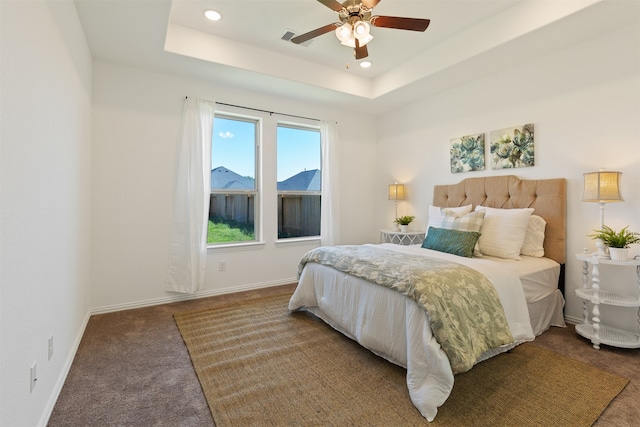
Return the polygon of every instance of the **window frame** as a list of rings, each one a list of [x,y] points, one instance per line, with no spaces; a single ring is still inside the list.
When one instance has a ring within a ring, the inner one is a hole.
[[[287,128],[296,130],[313,131],[318,133],[319,139],[318,151],[320,164],[319,167],[321,183],[320,186],[320,191],[315,191],[303,190],[299,191],[283,190],[278,190],[277,187],[278,156],[278,139],[276,135],[276,195],[279,205],[279,199],[289,196],[320,196],[320,205],[321,206],[323,194],[322,183],[323,164],[322,153],[322,132],[321,127],[308,124],[304,124],[299,122],[285,121],[281,120],[276,122],[276,134],[277,136],[279,127]],[[318,224],[318,234],[306,236],[288,237],[276,237],[276,243],[283,243],[297,241],[301,241],[320,240],[322,231],[321,229],[322,221],[322,209],[320,207],[319,218],[320,224]],[[279,206],[276,215],[276,223],[279,227],[281,219]]]
[[[207,253],[212,254],[219,254],[238,251],[250,251],[267,249],[271,245],[278,247],[317,245],[321,240],[321,235],[278,239],[278,228],[277,151],[277,132],[278,126],[283,126],[317,131],[320,135],[320,169],[322,174],[322,128],[317,120],[297,117],[291,120],[284,120],[275,113],[255,109],[226,105],[222,108],[217,108],[214,112],[214,118],[218,117],[256,122],[255,190],[254,211],[254,240],[216,243],[207,243]],[[210,189],[207,207],[210,202],[212,192]],[[234,194],[236,190],[227,190],[227,194]],[[213,133],[209,143],[213,144]],[[226,193],[220,190],[214,190],[218,193]],[[239,190],[241,194],[246,194],[244,190]],[[217,130],[214,125],[213,132]],[[322,208],[320,214],[322,216]]]
[[[262,131],[263,121],[261,117],[216,110],[214,113],[214,121],[213,132],[215,132],[215,119],[217,118],[254,123],[254,190],[248,190],[233,189],[225,190],[210,189],[209,193],[208,210],[210,212],[211,195],[222,195],[226,197],[230,195],[247,195],[249,198],[254,197],[253,206],[253,212],[254,239],[245,241],[217,242],[207,242],[207,249],[253,246],[263,244],[261,230],[261,221],[263,217],[263,211],[261,193],[262,186],[261,168],[262,160],[260,148],[262,144]],[[214,135],[212,132],[210,142],[213,155],[213,139]],[[210,170],[213,170],[213,165],[210,165]]]

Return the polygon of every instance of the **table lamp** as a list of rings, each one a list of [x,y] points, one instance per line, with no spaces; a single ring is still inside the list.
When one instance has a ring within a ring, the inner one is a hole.
[[[606,203],[620,202],[624,201],[620,192],[620,183],[622,172],[608,171],[601,169],[597,172],[592,172],[583,174],[584,178],[584,189],[582,201],[587,202],[596,202],[600,204],[600,229],[602,229],[604,224],[604,208]],[[595,246],[599,249],[597,255],[600,257],[607,257],[606,247],[602,241],[598,239]]]
[[[395,215],[394,219],[398,218],[397,205],[399,200],[405,200],[405,188],[404,184],[400,184],[396,182],[388,186],[388,199],[394,201],[396,206]]]

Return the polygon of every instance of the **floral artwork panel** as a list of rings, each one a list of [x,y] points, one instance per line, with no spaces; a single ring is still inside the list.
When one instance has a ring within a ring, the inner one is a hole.
[[[462,137],[450,140],[450,154],[451,172],[456,173],[485,170],[485,135],[482,133]]]
[[[534,166],[534,124],[527,124],[517,127],[507,128],[490,132],[490,150],[493,169],[501,169],[516,168]]]

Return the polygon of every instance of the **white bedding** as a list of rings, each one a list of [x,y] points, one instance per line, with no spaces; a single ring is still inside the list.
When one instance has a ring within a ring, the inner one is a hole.
[[[491,257],[484,258],[499,263],[501,267],[510,269],[519,276],[525,295],[529,312],[531,326],[535,335],[539,335],[545,331],[551,326],[566,327],[563,310],[565,302],[564,297],[557,287],[560,274],[560,265],[551,259],[537,257],[521,256],[521,260],[508,260]]]
[[[486,256],[485,259],[500,263],[502,268],[507,268],[511,270],[520,277],[527,301],[532,302],[538,301],[546,297],[557,289],[557,285],[560,272],[560,265],[551,259],[525,256],[521,256],[519,260],[509,260]]]
[[[454,377],[448,359],[431,333],[426,313],[420,306],[400,293],[315,263],[308,263],[302,273],[298,285],[289,303],[289,310],[304,309],[310,311],[330,325],[380,356],[407,369],[407,384],[412,402],[424,417],[431,421],[436,417],[437,409],[447,399],[453,387]],[[491,281],[498,293],[504,308],[508,323],[515,340],[512,344],[488,351],[482,356],[482,360],[503,352],[523,342],[535,339],[524,291],[519,276],[527,277],[533,289],[537,271],[545,271],[552,267],[549,261],[559,267],[557,263],[549,260],[537,261],[524,257],[524,261],[507,261],[494,258],[465,258],[412,246],[381,244],[384,248],[416,255],[431,256],[464,264],[481,272]],[[529,291],[533,297],[550,298],[558,291],[550,288],[548,292]],[[541,263],[549,268],[540,268]]]

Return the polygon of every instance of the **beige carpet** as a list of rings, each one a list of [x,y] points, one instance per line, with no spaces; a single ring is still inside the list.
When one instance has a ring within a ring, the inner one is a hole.
[[[213,309],[175,315],[176,322],[186,344],[217,427],[231,426],[270,425],[428,425],[411,403],[405,383],[406,371],[374,355],[308,314],[287,312],[288,293],[280,295],[252,300]],[[540,426],[545,425],[590,426],[629,380],[535,346],[524,343],[509,353],[493,358],[458,376],[451,396],[440,409],[433,425],[462,426]]]

